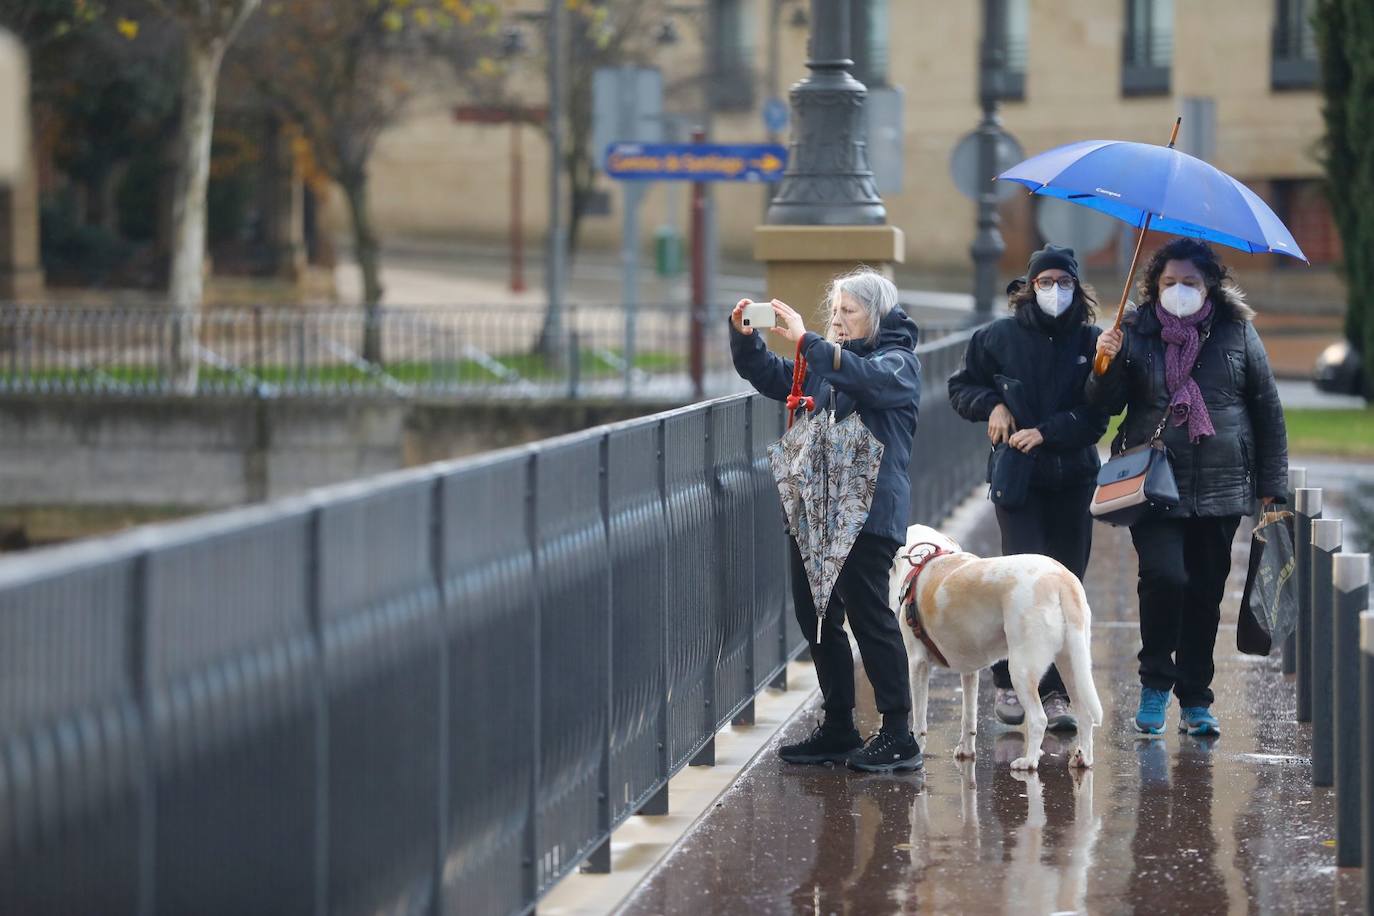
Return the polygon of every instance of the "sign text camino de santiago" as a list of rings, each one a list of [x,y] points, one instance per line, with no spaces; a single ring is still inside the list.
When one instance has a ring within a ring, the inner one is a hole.
[[[787,149],[780,145],[656,144],[620,142],[610,144],[605,151],[604,168],[609,177],[621,180],[751,181],[777,181],[781,179],[787,161]]]

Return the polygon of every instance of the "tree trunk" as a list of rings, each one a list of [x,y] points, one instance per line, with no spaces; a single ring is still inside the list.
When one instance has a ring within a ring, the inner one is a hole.
[[[170,367],[172,387],[179,393],[190,394],[196,391],[198,360],[195,352],[202,303],[206,232],[206,201],[217,77],[224,46],[218,39],[201,45],[192,32],[188,32],[182,94],[182,103],[172,204],[172,246],[168,297],[172,315]]]
[[[373,364],[382,365],[383,359],[380,320],[380,305],[383,292],[380,276],[380,260],[379,245],[372,224],[367,198],[367,176],[361,172],[346,175],[341,179],[349,206],[356,255],[363,278],[363,300],[364,322],[362,357]]]

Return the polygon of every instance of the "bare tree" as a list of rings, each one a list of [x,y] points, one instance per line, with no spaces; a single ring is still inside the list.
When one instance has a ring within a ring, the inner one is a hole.
[[[181,112],[176,145],[172,208],[172,244],[168,299],[176,317],[171,357],[172,384],[177,391],[191,393],[197,384],[197,361],[190,351],[198,332],[200,307],[202,303],[206,228],[206,201],[217,82],[223,55],[260,0],[147,0],[183,29],[184,41],[184,67],[181,91]]]
[[[300,130],[322,171],[339,184],[348,204],[354,244],[363,279],[365,326],[362,355],[369,362],[381,363],[380,306],[382,295],[379,242],[368,204],[369,163],[380,133],[397,119],[426,79],[474,71],[497,43],[494,5],[466,0],[294,0],[290,3],[270,2],[253,20],[233,65],[281,116]]]

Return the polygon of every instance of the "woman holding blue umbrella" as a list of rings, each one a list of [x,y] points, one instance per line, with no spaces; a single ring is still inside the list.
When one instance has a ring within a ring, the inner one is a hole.
[[[1139,562],[1138,589],[1142,649],[1138,653],[1141,694],[1134,725],[1144,734],[1162,733],[1171,692],[1180,699],[1180,730],[1193,735],[1219,735],[1221,726],[1211,710],[1214,649],[1225,585],[1231,567],[1231,544],[1242,515],[1255,514],[1257,498],[1267,504],[1286,492],[1287,446],[1283,413],[1265,350],[1251,321],[1253,315],[1209,244],[1181,237],[1153,253],[1139,288],[1140,304],[1120,325],[1097,338],[1097,355],[1110,366],[1102,376],[1089,376],[1084,391],[1089,402],[1111,414],[1128,411],[1112,446],[1114,453],[1152,441],[1160,427],[1180,494],[1177,506],[1154,508],[1130,529]]]
[[[1195,735],[1218,735],[1221,727],[1212,712],[1213,653],[1232,540],[1241,515],[1254,513],[1257,497],[1267,504],[1286,491],[1286,430],[1274,380],[1249,310],[1207,241],[1249,252],[1280,254],[1307,261],[1288,228],[1247,186],[1211,165],[1174,148],[1182,121],[1177,119],[1167,147],[1116,140],[1088,140],[1059,147],[1026,160],[997,177],[1025,185],[1035,194],[1054,197],[1108,214],[1140,231],[1113,327],[1099,336],[1093,374],[1084,387],[1088,401],[1112,414],[1128,409],[1113,450],[1141,445],[1163,436],[1181,499],[1172,509],[1155,508],[1130,528],[1139,559],[1141,700],[1134,723],[1144,733],[1162,733],[1171,690],[1181,702],[1180,729]],[[1152,229],[1181,236],[1152,255],[1141,284],[1139,307],[1126,316],[1127,295],[1147,231]]]

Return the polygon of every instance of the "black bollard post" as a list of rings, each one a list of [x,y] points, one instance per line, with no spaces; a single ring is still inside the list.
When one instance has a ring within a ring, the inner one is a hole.
[[[1364,900],[1364,913],[1374,913],[1374,610],[1362,612],[1360,616],[1361,638],[1361,680],[1362,684],[1361,741],[1363,758],[1367,765],[1363,768],[1362,791],[1362,833]]]
[[[1282,652],[1282,674],[1295,674],[1297,664],[1297,629],[1284,640]],[[1306,486],[1306,469],[1302,467],[1290,467],[1288,471],[1288,487],[1286,497],[1289,510],[1295,506],[1295,494],[1297,489]]]
[[[1329,660],[1333,658],[1334,628],[1333,558],[1339,553],[1342,539],[1342,521],[1337,519],[1316,519],[1311,522],[1312,541],[1309,562],[1311,624],[1310,631],[1312,664],[1306,668],[1309,672],[1312,776],[1314,786],[1332,786],[1334,779],[1334,758],[1333,671]]]
[[[1295,553],[1295,566],[1294,577],[1298,602],[1296,686],[1296,717],[1298,722],[1312,721],[1311,696],[1311,684],[1314,658],[1311,639],[1312,627],[1309,575],[1311,532],[1311,521],[1321,516],[1322,493],[1320,489],[1302,487],[1295,491],[1294,543]],[[1320,664],[1325,666],[1330,655],[1323,655]]]
[[[1369,606],[1369,554],[1339,554],[1335,559],[1333,576],[1335,597],[1334,665],[1335,721],[1336,867],[1354,867],[1362,863],[1361,840],[1362,785],[1360,734],[1359,647],[1359,614]]]

